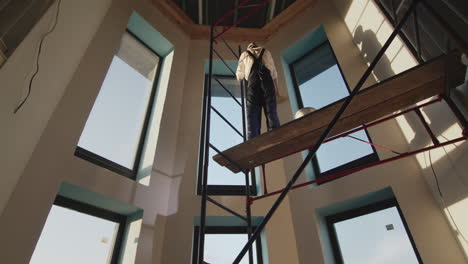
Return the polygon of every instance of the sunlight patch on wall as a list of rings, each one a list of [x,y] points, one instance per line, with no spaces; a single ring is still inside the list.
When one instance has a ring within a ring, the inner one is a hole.
[[[416,134],[414,130],[410,125],[405,117],[406,116],[400,116],[396,118],[396,119],[398,123],[407,142],[411,142],[415,137]]]
[[[363,9],[364,11],[366,7],[369,1],[370,0],[359,0],[357,1],[352,1],[352,2],[345,17],[345,23],[350,31],[354,34],[354,32],[357,26],[362,15]]]
[[[448,206],[444,211],[445,214],[450,223],[451,226],[455,233],[456,233],[457,239],[460,243],[466,255],[468,255],[468,211],[465,209],[468,208],[468,197],[458,202]]]
[[[451,159],[450,154],[458,148],[463,146],[463,144],[466,144],[466,141],[461,141],[456,143],[447,145],[441,148],[435,149],[431,151],[431,159],[433,164],[440,161],[445,164],[448,160],[446,159]],[[448,128],[437,136],[437,139],[442,143],[452,139],[458,138],[462,135],[462,131],[460,126],[458,123],[454,123]],[[416,158],[419,164],[422,169],[430,168],[430,165],[427,152],[416,155]],[[428,147],[433,145],[430,140],[426,145],[420,147]],[[401,122],[408,124],[405,120]],[[404,131],[403,127],[401,131]],[[451,168],[454,169],[454,167]]]
[[[123,248],[122,259],[121,263],[135,263],[136,256],[142,223],[142,219],[141,218],[133,221],[129,221],[127,225],[128,230],[127,232],[126,239],[123,244]]]
[[[345,23],[353,36],[353,40],[362,53],[367,65],[369,65],[393,31],[393,27],[380,10],[378,6],[371,0],[356,0],[351,3],[350,7],[345,16]],[[401,39],[396,37],[375,69],[373,75],[379,82],[395,74],[397,74],[417,65],[417,61]]]
[[[397,54],[395,54],[395,55],[391,61],[392,65],[392,69],[397,72],[401,72],[411,68],[417,65],[417,61],[407,47],[403,44],[399,38],[398,38],[393,42],[397,41],[401,43],[401,47]]]

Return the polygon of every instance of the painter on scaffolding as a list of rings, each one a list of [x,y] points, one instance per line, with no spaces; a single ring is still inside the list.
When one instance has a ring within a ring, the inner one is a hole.
[[[236,74],[239,81],[244,79],[248,82],[246,92],[246,99],[248,139],[252,139],[260,134],[261,122],[261,113],[263,108],[266,117],[266,121],[268,130],[276,128],[280,126],[277,111],[277,101],[276,96],[279,96],[277,85],[277,73],[271,53],[263,47],[258,46],[254,43],[250,43],[246,51],[241,54],[238,65]]]

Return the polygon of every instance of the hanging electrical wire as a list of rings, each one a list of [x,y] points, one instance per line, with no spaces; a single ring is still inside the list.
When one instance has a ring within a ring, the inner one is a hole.
[[[438,192],[442,203],[447,212],[447,213],[453,224],[457,232],[468,245],[468,240],[465,236],[461,231],[451,212],[448,207],[449,206],[446,206],[444,195],[442,193],[437,175],[433,166],[431,155],[431,151],[429,151],[429,161],[430,165],[435,181]]]
[[[42,50],[43,43],[46,37],[52,33],[55,29],[58,23],[58,21],[60,10],[61,0],[57,0],[57,6],[55,15],[55,19],[53,25],[41,38],[39,43],[38,52],[36,58],[36,67],[34,72],[29,82],[28,87],[27,93],[25,97],[21,102],[14,110],[14,115],[18,112],[28,99],[31,93],[32,88],[32,84],[39,71],[40,68],[39,61]]]

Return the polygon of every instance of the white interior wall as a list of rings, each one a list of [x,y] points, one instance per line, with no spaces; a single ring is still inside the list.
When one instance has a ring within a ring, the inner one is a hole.
[[[175,45],[177,50],[173,56],[173,65],[166,95],[167,101],[163,102],[164,110],[161,118],[159,135],[167,145],[158,144],[159,153],[176,153],[175,147],[181,104],[181,95],[184,84],[183,80],[174,76],[185,75],[186,62],[188,47],[188,37],[147,1],[116,0],[109,2],[92,3],[88,1],[81,4],[64,0],[64,15],[72,20],[66,23],[59,21],[56,43],[44,42],[44,54],[49,54],[49,60],[41,60],[42,83],[39,82],[25,107],[15,119],[10,115],[19,92],[13,88],[20,85],[11,85],[12,90],[3,99],[2,120],[16,122],[4,137],[9,144],[7,154],[12,153],[16,154],[8,157],[18,165],[14,174],[17,186],[2,184],[2,195],[9,190],[11,195],[0,220],[2,237],[0,241],[0,245],[12,250],[4,250],[0,254],[5,263],[27,263],[33,251],[54,198],[62,181],[66,181],[114,199],[134,205],[144,210],[143,221],[136,259],[136,263],[158,263],[161,254],[164,218],[155,218],[159,214],[166,214],[171,187],[174,183],[172,179],[172,169],[162,176],[154,174],[154,178],[149,186],[138,184],[129,179],[73,156],[75,148],[84,125],[131,14],[135,10],[171,42]],[[17,69],[27,68],[34,62],[25,55],[33,53],[37,37],[32,33],[16,52],[24,58],[16,58],[14,54],[0,71],[0,77],[7,83],[24,82],[26,73],[22,74]],[[173,159],[164,160],[163,154],[159,165],[168,168],[174,168],[176,163]],[[27,132],[31,135],[23,139],[28,142],[24,148],[15,142],[22,142],[21,134]],[[43,89],[51,89],[51,93],[37,93],[42,85]],[[29,161],[26,156],[26,150],[33,152]],[[1,175],[11,175],[14,171],[7,171]],[[22,225],[21,229],[11,228]],[[32,49],[28,51],[25,45]],[[14,70],[20,73],[15,75]]]
[[[33,27],[31,31],[0,70],[0,119],[3,125],[0,131],[1,145],[7,148],[0,155],[2,174],[0,178],[0,212],[2,212],[15,186],[27,164],[45,128],[64,92],[105,14],[110,5],[111,0],[99,1],[76,1],[62,0],[57,27],[45,40],[39,61],[40,69],[34,80],[29,98],[17,114],[13,114],[14,110],[25,96],[28,89],[29,82],[35,69],[39,40],[51,27],[54,20],[57,4],[53,4],[38,23]]]

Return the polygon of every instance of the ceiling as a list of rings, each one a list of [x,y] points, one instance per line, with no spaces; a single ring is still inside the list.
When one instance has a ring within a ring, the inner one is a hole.
[[[244,0],[151,0],[155,6],[193,39],[208,40],[210,35],[210,25],[222,17]],[[247,41],[265,42],[270,38],[283,26],[287,24],[298,16],[306,9],[316,4],[319,0],[269,0],[267,5],[251,16],[242,21],[239,25],[222,34],[224,39],[238,42]],[[264,2],[264,0],[250,0],[244,7],[233,13],[226,21],[224,26],[229,26]],[[222,31],[222,27],[218,28]]]
[[[210,25],[214,23],[223,16],[242,2],[241,0],[169,0],[174,2],[195,24]],[[293,3],[296,0],[269,0],[265,7],[260,7],[265,1],[263,0],[250,0],[246,5],[239,9],[226,19],[226,25],[231,25],[254,9],[259,8],[259,11],[250,16],[239,24],[238,27],[247,28],[261,28]]]

